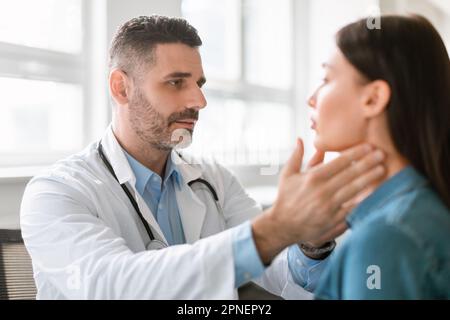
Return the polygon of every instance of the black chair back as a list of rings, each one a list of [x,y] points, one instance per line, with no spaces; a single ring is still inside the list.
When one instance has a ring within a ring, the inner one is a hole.
[[[31,260],[23,241],[20,230],[10,230],[0,229],[0,300],[29,299],[35,299],[36,295],[36,289],[34,280]]]

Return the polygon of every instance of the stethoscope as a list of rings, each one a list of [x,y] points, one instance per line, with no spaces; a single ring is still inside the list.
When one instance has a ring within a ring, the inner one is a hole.
[[[97,148],[100,157],[104,164],[115,180],[119,183],[139,217],[143,224],[150,239],[150,243],[146,246],[147,250],[157,250],[168,247],[168,245],[162,241],[156,238],[153,233],[150,226],[143,216],[141,211],[136,201],[127,187],[124,183],[120,183],[110,163],[106,157],[103,151],[102,143],[100,141]],[[213,186],[207,181],[201,178],[199,178],[188,182],[188,185],[192,188],[193,183],[200,183],[207,187],[215,201],[218,212],[223,216],[223,214],[219,203],[219,199],[215,190]]]

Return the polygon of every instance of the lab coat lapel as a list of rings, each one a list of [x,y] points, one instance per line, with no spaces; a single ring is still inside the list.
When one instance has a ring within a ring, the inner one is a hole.
[[[169,244],[168,243],[165,237],[156,220],[154,215],[151,211],[151,210],[147,205],[145,201],[142,197],[137,191],[133,184],[133,190],[136,200],[137,203],[140,209],[143,216],[149,224],[155,237],[160,240],[167,244]]]
[[[149,224],[156,238],[159,239],[167,244],[167,242],[160,227],[151,211],[148,207],[144,200],[137,191],[135,187],[136,182],[136,178],[130,167],[125,155],[112,130],[111,124],[107,129],[105,134],[102,139],[102,144],[104,152],[114,171],[120,184],[127,183],[127,185],[131,187],[130,193],[131,192],[139,207],[144,218]]]
[[[202,172],[199,166],[190,164],[183,160],[174,150],[172,153],[172,161],[177,165],[182,177],[182,182],[181,187],[176,187],[176,197],[184,232],[186,238],[186,242],[191,244],[200,239],[203,223],[206,213],[206,208],[204,204],[197,196],[188,184],[189,182],[201,177]]]

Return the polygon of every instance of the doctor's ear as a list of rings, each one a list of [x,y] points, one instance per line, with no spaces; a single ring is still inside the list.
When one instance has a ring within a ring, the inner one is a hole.
[[[110,92],[112,97],[119,105],[123,105],[129,103],[129,95],[131,87],[131,83],[128,77],[121,69],[115,69],[111,71],[109,78],[109,84]]]
[[[366,85],[365,91],[363,95],[363,114],[368,118],[374,117],[384,112],[390,100],[391,96],[391,90],[389,85],[386,81],[382,80],[376,80]]]

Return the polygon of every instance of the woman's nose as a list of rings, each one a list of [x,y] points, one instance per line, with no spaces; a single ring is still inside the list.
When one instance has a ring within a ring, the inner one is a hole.
[[[307,102],[310,107],[315,108],[316,104],[316,92],[314,92],[313,95],[312,95],[308,98]]]

